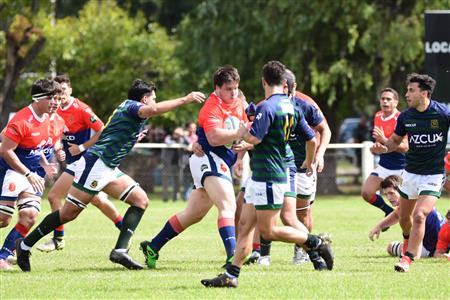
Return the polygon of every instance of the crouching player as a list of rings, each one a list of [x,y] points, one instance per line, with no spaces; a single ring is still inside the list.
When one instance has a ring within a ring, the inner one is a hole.
[[[394,211],[387,216],[372,229],[369,234],[369,238],[373,241],[377,238],[384,229],[398,223],[400,216],[399,205],[400,195],[398,190],[401,180],[400,176],[392,175],[383,180],[380,185],[381,191],[390,202],[394,208]],[[425,220],[425,231],[421,249],[421,253],[416,256],[425,257],[431,257],[435,254],[439,231],[445,221],[441,214],[434,207]],[[396,241],[392,241],[387,248],[387,252],[392,256],[401,257],[401,251],[403,243]]]

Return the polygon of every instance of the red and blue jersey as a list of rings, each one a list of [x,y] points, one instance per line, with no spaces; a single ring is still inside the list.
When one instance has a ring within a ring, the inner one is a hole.
[[[246,115],[243,101],[239,99],[230,104],[226,104],[223,100],[216,96],[215,93],[211,93],[211,94],[199,112],[198,125],[198,142],[202,147],[205,153],[212,152],[219,156],[230,167],[235,163],[237,156],[232,150],[224,146],[211,146],[206,137],[206,133],[211,130],[217,128],[224,128],[224,122],[227,117],[232,116],[236,117],[240,120],[247,122],[248,120]]]
[[[63,145],[64,150],[66,153],[66,160],[69,164],[77,160],[81,157],[82,153],[73,157],[68,150],[69,146],[69,143],[78,145],[82,144],[91,138],[91,130],[100,131],[104,125],[102,121],[96,116],[88,105],[76,98],[72,98],[71,101],[67,107],[58,109],[57,114],[63,118],[66,125],[64,130]]]
[[[51,123],[47,114],[40,117],[35,113],[31,105],[18,111],[4,129],[3,135],[19,145],[17,147],[14,151],[21,162],[32,172],[36,172],[40,166],[39,161],[46,145],[51,143],[50,131]],[[3,158],[0,158],[0,168],[7,169],[12,169]]]
[[[435,252],[438,239],[439,232],[441,228],[445,223],[444,217],[434,208],[431,212],[430,212],[425,221],[425,231],[423,241],[423,247],[427,249],[430,253],[430,256],[433,256],[434,252]]]
[[[374,121],[374,126],[382,130],[386,138],[390,139],[390,137],[394,132],[396,125],[398,117],[401,113],[398,111],[385,118],[383,116],[383,111],[379,111],[375,114]],[[387,169],[394,170],[400,170],[405,168],[406,163],[405,154],[397,152],[389,152],[391,153],[381,154],[380,156],[379,165]]]

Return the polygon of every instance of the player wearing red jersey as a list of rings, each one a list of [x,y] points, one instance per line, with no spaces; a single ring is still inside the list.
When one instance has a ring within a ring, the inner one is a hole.
[[[2,141],[0,148],[0,227],[6,227],[10,222],[17,204],[19,214],[17,223],[7,236],[0,255],[0,269],[10,269],[11,267],[6,261],[6,257],[13,254],[15,240],[26,235],[35,222],[40,209],[41,196],[44,189],[44,180],[42,176],[40,163],[45,148],[53,145],[53,138],[57,133],[48,114],[55,110],[59,102],[59,98],[54,96],[60,91],[60,85],[52,80],[41,79],[34,82],[31,89],[31,93],[33,101],[30,105],[18,111],[7,125],[2,134]]]
[[[150,241],[142,241],[141,246],[146,258],[146,263],[149,268],[155,268],[159,250],[170,240],[174,238],[188,227],[200,221],[214,205],[218,210],[217,226],[227,254],[227,262],[234,256],[235,244],[235,225],[234,220],[236,208],[236,203],[232,181],[231,170],[237,159],[236,154],[227,145],[231,144],[238,139],[238,129],[224,129],[224,124],[228,117],[232,116],[242,121],[247,121],[242,100],[238,98],[238,90],[240,78],[237,69],[231,66],[222,66],[214,74],[214,90],[200,111],[198,122],[198,141],[206,155],[199,157],[193,154],[190,158],[190,168],[194,181],[195,189],[190,196],[186,208],[170,218],[160,232]]]
[[[66,124],[64,132],[63,143],[63,147],[68,159],[66,159],[68,166],[55,183],[49,192],[48,197],[52,211],[60,209],[69,189],[72,183],[74,174],[70,167],[71,164],[79,159],[84,151],[95,143],[103,129],[104,125],[102,121],[95,115],[89,106],[78,99],[71,96],[72,92],[71,82],[67,75],[60,75],[55,77],[55,81],[60,83],[63,92],[61,105],[56,113],[63,118]],[[122,217],[112,202],[107,199],[106,195],[101,193],[92,199],[91,203],[100,209],[116,226],[120,230],[122,223]],[[54,232],[54,236],[48,241],[37,246],[38,250],[45,252],[63,249],[65,245],[64,236],[64,225],[60,225]],[[95,132],[92,136],[90,132]]]
[[[446,180],[443,187],[443,188],[450,192],[450,151],[446,156],[444,160],[445,162],[445,164]]]
[[[362,191],[362,196],[364,200],[383,211],[386,216],[392,212],[393,208],[386,203],[381,195],[375,192],[379,191],[380,184],[385,178],[391,175],[401,176],[401,173],[405,166],[405,154],[408,149],[406,138],[393,153],[380,154],[380,160],[378,165],[372,172],[363,184]],[[393,134],[396,124],[398,116],[400,113],[397,108],[398,104],[398,92],[391,88],[386,88],[381,91],[379,102],[381,110],[375,114],[373,134],[372,135],[376,142],[386,144],[389,137]]]
[[[446,214],[446,223],[444,223],[440,230],[438,234],[438,240],[436,244],[436,249],[434,253],[434,257],[445,257],[445,255],[449,261],[450,259],[449,251],[450,249],[450,210],[448,210]]]

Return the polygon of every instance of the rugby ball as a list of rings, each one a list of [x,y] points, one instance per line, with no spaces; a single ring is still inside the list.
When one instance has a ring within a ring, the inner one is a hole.
[[[229,116],[224,120],[223,127],[225,129],[234,130],[239,128],[240,124],[240,119],[234,116]],[[228,148],[229,149],[231,149],[233,145],[236,141],[234,141],[231,143],[224,146]]]

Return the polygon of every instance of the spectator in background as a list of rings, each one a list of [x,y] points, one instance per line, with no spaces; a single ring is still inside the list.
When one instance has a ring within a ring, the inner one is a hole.
[[[172,186],[172,197],[173,201],[178,200],[179,191],[180,187],[180,182],[182,175],[182,161],[184,149],[172,148],[164,148],[161,153],[161,158],[163,166],[162,178],[163,192],[163,196],[162,194],[163,201],[168,201],[169,197],[168,189],[170,183]],[[179,144],[183,144],[187,146],[189,144],[184,132],[183,128],[177,127],[170,135],[165,136],[164,143],[167,145]]]
[[[186,125],[185,137],[188,143],[188,144],[182,156],[182,171],[183,193],[183,200],[185,201],[188,199],[193,187],[193,182],[192,177],[190,173],[189,162],[189,158],[193,152],[193,144],[197,142],[198,138],[197,133],[196,135],[197,126],[195,122],[191,122]]]
[[[365,141],[369,141],[371,140],[370,135],[370,129],[368,123],[368,118],[364,113],[360,118],[359,122],[355,129],[353,131],[353,135],[354,143],[361,143]],[[356,156],[357,168],[361,168],[362,164],[361,153],[361,149],[356,149],[355,154],[356,152]]]

